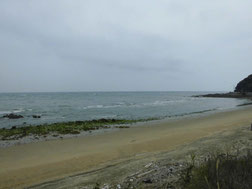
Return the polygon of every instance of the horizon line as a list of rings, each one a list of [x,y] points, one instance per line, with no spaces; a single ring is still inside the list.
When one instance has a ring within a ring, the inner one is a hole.
[[[93,91],[30,91],[14,92],[0,92],[0,94],[15,93],[86,93],[98,93],[102,92],[106,93],[113,92],[232,92],[234,91],[229,91],[225,90],[221,91],[217,90],[186,90],[152,90],[154,91],[148,90],[137,91],[135,90],[128,90],[114,91],[110,90],[98,91],[99,90],[95,91],[95,90]]]

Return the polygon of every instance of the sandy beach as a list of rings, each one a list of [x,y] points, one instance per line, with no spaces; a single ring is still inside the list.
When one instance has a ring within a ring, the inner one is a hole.
[[[126,129],[121,129],[116,131],[100,134],[93,136],[87,136],[75,138],[71,138],[40,142],[14,146],[0,149],[0,188],[22,188],[53,180],[94,170],[121,162],[134,157],[145,157],[150,153],[159,153],[173,150],[180,146],[194,141],[201,138],[210,136],[219,132],[230,130],[250,125],[252,121],[252,107],[248,106],[237,109],[224,112],[216,113],[199,117],[193,117],[175,120],[159,121],[146,123]]]

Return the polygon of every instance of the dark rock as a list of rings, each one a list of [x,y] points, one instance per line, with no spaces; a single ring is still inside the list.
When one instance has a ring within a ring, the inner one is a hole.
[[[97,121],[104,123],[108,122],[108,120],[103,118],[101,119],[100,119]]]
[[[16,129],[16,126],[12,126],[11,129]]]
[[[149,184],[153,183],[151,179],[149,178],[145,179],[144,178],[143,183]]]
[[[39,115],[32,115],[33,118],[41,118],[41,116]]]
[[[25,118],[21,115],[16,115],[11,113],[11,114],[4,115],[3,118],[16,119]]]
[[[120,129],[125,128],[131,128],[128,126],[116,126],[116,128],[122,128]]]
[[[244,96],[246,92],[252,92],[252,74],[250,75],[249,76],[238,83],[235,89],[235,93],[236,92],[244,93]]]

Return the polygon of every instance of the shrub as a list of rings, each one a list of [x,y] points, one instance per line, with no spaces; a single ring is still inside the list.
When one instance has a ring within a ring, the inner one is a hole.
[[[223,155],[212,156],[199,166],[197,167],[191,164],[185,169],[181,175],[182,184],[182,188],[189,189],[248,189],[252,189],[252,156],[249,152],[248,154],[242,157],[227,155]]]

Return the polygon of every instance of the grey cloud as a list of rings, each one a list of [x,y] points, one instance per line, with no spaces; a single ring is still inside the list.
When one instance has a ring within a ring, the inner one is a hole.
[[[250,9],[252,2],[248,0],[238,2],[234,0],[212,1],[198,1],[167,0],[152,1],[148,0],[132,1],[118,1],[114,0],[104,1],[93,0],[81,1],[54,0],[34,1],[2,0],[0,4],[0,48],[1,52],[0,61],[0,92],[15,91],[108,90],[232,90],[235,83],[250,73],[252,69],[251,58],[252,26],[252,14]]]

